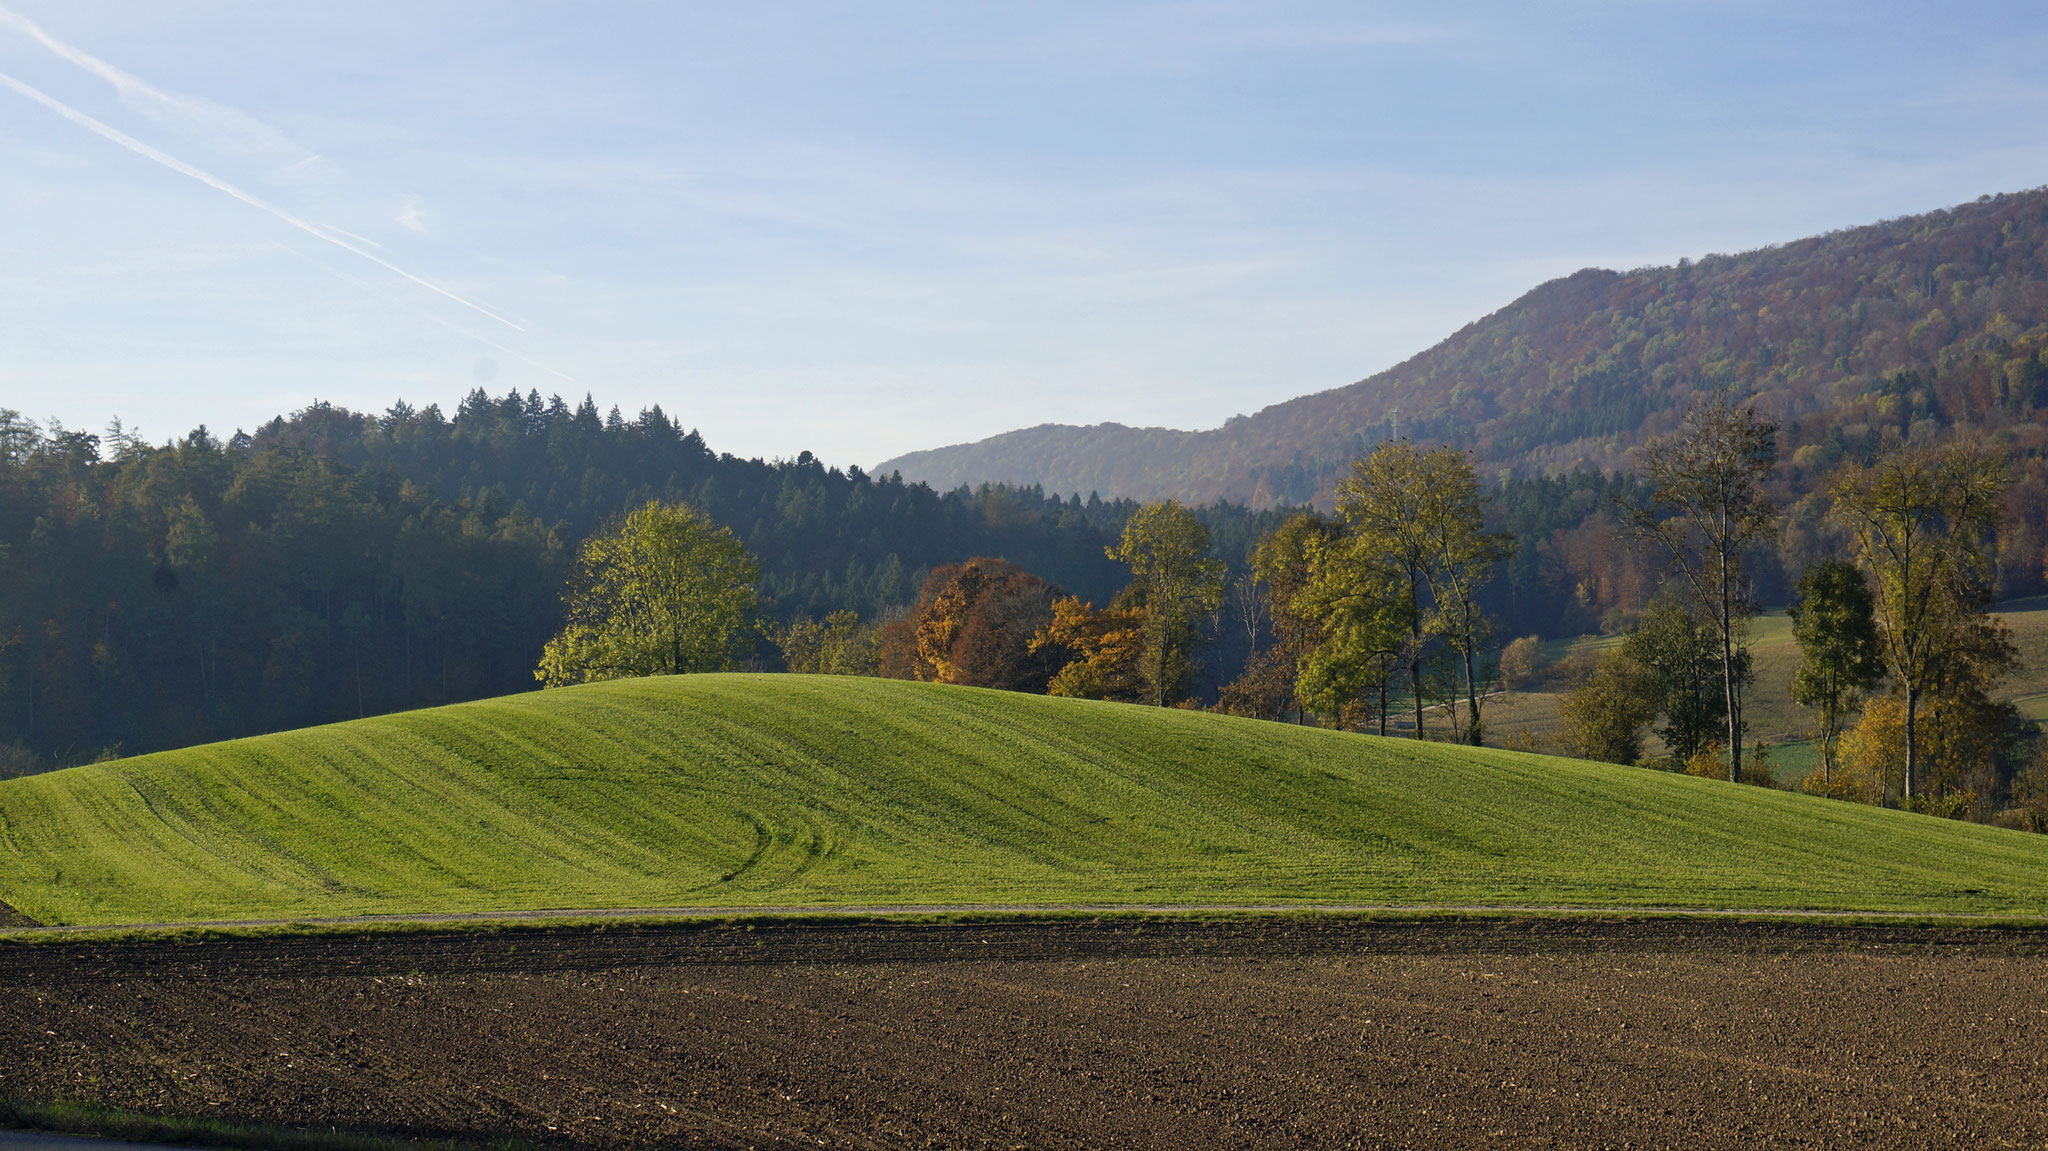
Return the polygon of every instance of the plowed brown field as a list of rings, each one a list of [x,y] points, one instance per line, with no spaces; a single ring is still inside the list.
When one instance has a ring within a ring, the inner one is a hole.
[[[2048,934],[1673,920],[1386,923],[1277,917],[1255,920],[568,929],[208,942],[0,945],[0,1095],[91,1098],[118,1107],[409,1133],[523,1137],[540,1143],[603,1147],[1323,1148],[1328,1147],[2048,1147]]]

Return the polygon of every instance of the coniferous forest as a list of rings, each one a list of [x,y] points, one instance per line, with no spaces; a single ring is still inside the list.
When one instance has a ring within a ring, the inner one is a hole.
[[[59,764],[531,689],[539,650],[560,624],[563,580],[580,539],[646,500],[686,501],[737,532],[760,562],[765,624],[846,609],[874,619],[914,600],[931,567],[981,554],[1002,555],[1079,594],[1107,599],[1125,577],[1104,552],[1136,505],[1008,488],[941,492],[800,457],[772,462],[721,455],[658,408],[631,418],[536,395],[491,397],[476,391],[451,416],[399,404],[378,416],[318,404],[231,438],[201,430],[156,446],[112,428],[104,435],[37,425],[0,411],[0,745]],[[1269,514],[1226,506],[1205,510],[1221,547],[1248,554]]]
[[[1107,605],[1131,574],[1106,554],[1138,503],[1004,486],[942,491],[813,459],[766,461],[721,454],[658,407],[632,417],[534,394],[493,397],[476,391],[451,416],[401,403],[376,416],[318,403],[249,432],[220,436],[201,428],[167,444],[148,444],[112,426],[103,434],[43,426],[0,412],[0,745],[25,764],[63,764],[532,689],[538,653],[562,622],[562,587],[580,540],[650,499],[688,502],[735,532],[760,563],[764,616],[757,663],[778,667],[781,652],[764,638],[778,625],[844,610],[882,622],[915,603],[931,569],[980,556],[1000,557],[1085,600]],[[1585,473],[1508,483],[1495,493],[1494,515],[1523,541],[1487,594],[1507,633],[1573,634],[1648,585],[1604,526],[1635,481]],[[1287,513],[1220,503],[1199,509],[1215,554],[1241,576],[1257,544]],[[1205,695],[1237,676],[1251,646],[1227,625],[1213,629],[1198,681]]]

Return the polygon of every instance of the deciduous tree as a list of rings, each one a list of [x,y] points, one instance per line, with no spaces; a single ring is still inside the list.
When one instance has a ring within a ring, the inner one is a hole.
[[[1310,547],[1340,531],[1340,525],[1311,510],[1290,516],[1260,540],[1253,554],[1249,581],[1264,594],[1264,614],[1272,634],[1272,646],[1251,656],[1241,678],[1226,687],[1218,705],[1235,714],[1247,714],[1267,718],[1282,718],[1290,709],[1301,715],[1301,673],[1304,660],[1320,640],[1320,621],[1302,612],[1301,594],[1310,577]]]
[[[1652,604],[1622,645],[1624,653],[1646,673],[1654,711],[1666,720],[1658,732],[1672,757],[1684,764],[1714,745],[1725,731],[1725,705],[1719,637],[1713,625],[1694,616],[1685,603],[1664,598]],[[1747,651],[1738,651],[1738,683],[1746,685],[1753,680]]]
[[[915,643],[911,667],[915,679],[1018,691],[1041,692],[1058,668],[1047,655],[1033,649],[1031,640],[1053,620],[1052,603],[1063,594],[1059,588],[1007,561],[983,557],[934,569],[906,623]]]
[[[1209,533],[1201,521],[1177,502],[1170,500],[1141,507],[1126,524],[1119,544],[1106,550],[1111,558],[1126,564],[1133,572],[1129,603],[1139,611],[1144,642],[1141,666],[1151,703],[1159,707],[1178,700],[1193,669],[1190,658],[1201,616],[1216,609],[1222,601],[1226,566],[1209,554]]]
[[[688,505],[654,502],[631,513],[615,528],[589,537],[579,551],[577,568],[565,597],[565,626],[546,646],[535,677],[550,687],[614,678],[726,670],[734,667],[753,641],[758,569],[752,556],[734,535]]]
[[[1815,711],[1823,788],[1831,787],[1839,739],[1846,719],[1877,684],[1882,675],[1872,593],[1863,573],[1852,564],[1838,560],[1823,560],[1804,572],[1797,587],[1797,601],[1790,608],[1794,636],[1803,657],[1791,683],[1794,701]]]
[[[1742,673],[1747,654],[1747,624],[1754,611],[1743,559],[1748,551],[1771,536],[1779,514],[1764,486],[1777,461],[1778,426],[1752,409],[1724,400],[1691,409],[1680,434],[1649,443],[1639,457],[1656,506],[1636,514],[1637,529],[1663,548],[1701,615],[1714,627],[1719,642],[1731,782],[1740,779],[1743,748]]]
[[[1920,771],[1919,713],[1923,698],[1955,651],[1984,626],[1994,573],[1992,544],[2001,514],[2000,500],[2010,481],[2004,460],[1980,446],[1954,442],[1939,446],[1911,445],[1887,453],[1870,466],[1845,469],[1830,486],[1836,519],[1853,534],[1856,559],[1870,576],[1881,656],[1903,699],[1903,796],[1909,803],[1916,798]]]
[[[1149,687],[1143,668],[1146,643],[1143,613],[1136,608],[1114,607],[1098,611],[1090,604],[1070,595],[1053,602],[1053,620],[1031,640],[1031,650],[1059,660],[1061,668],[1047,686],[1047,694],[1064,697],[1130,701],[1143,698]]]
[[[1417,631],[1412,613],[1418,609],[1410,586],[1365,535],[1325,521],[1321,532],[1304,531],[1298,541],[1305,575],[1297,584],[1291,610],[1309,625],[1298,659],[1300,688],[1304,703],[1325,714],[1342,717],[1347,707],[1362,704],[1369,691],[1377,696],[1378,734],[1388,734],[1389,686],[1402,658],[1413,650]]]
[[[1492,636],[1492,622],[1479,605],[1480,590],[1490,581],[1498,565],[1513,553],[1512,537],[1485,529],[1484,501],[1469,457],[1462,451],[1443,446],[1424,455],[1415,514],[1435,542],[1436,557],[1428,572],[1433,608],[1433,628],[1447,639],[1458,655],[1467,707],[1466,742],[1479,747],[1484,741],[1477,660]]]
[[[1388,441],[1354,464],[1352,474],[1339,485],[1337,508],[1353,534],[1353,555],[1387,571],[1399,587],[1403,604],[1398,610],[1410,630],[1405,651],[1418,739],[1423,735],[1423,669],[1431,636],[1443,636],[1459,655],[1469,717],[1465,734],[1469,743],[1483,742],[1476,659],[1491,630],[1477,595],[1500,561],[1510,553],[1510,539],[1484,529],[1484,502],[1467,456],[1449,446],[1422,453],[1406,441]]]
[[[804,615],[783,629],[775,639],[790,673],[869,676],[878,675],[880,662],[880,628],[862,621],[853,611],[838,611],[817,622]]]
[[[1655,715],[1655,686],[1649,673],[1620,650],[1610,649],[1602,653],[1587,680],[1566,694],[1559,707],[1563,740],[1567,753],[1586,758],[1631,765],[1641,758],[1642,732]]]

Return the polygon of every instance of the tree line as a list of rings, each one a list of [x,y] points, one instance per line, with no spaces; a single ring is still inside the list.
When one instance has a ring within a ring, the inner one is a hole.
[[[1819,791],[1983,817],[2022,796],[2032,728],[1989,695],[2012,664],[2011,643],[1983,611],[1997,590],[2011,477],[1992,448],[1899,436],[1842,463],[1826,509],[1787,496],[1776,428],[1746,406],[1703,407],[1679,434],[1645,447],[1636,473],[1484,477],[1462,451],[1382,438],[1360,454],[1328,511],[1107,501],[1004,486],[944,493],[812,459],[759,461],[718,454],[658,408],[632,419],[554,398],[472,393],[452,416],[399,404],[379,417],[318,404],[247,433],[152,445],[116,425],[102,437],[0,415],[0,764],[0,773],[613,675],[732,666],[885,675],[1164,705],[1486,743],[1488,709],[1534,644],[1506,637],[1625,630],[1614,659],[1584,668],[1563,712],[1572,751],[1633,763],[1653,725],[1671,764],[1747,778],[1748,621],[1761,604],[1793,602],[1809,664],[1798,687],[1823,730]],[[602,625],[649,596],[631,551],[603,552],[658,518],[677,541],[716,536],[740,550],[722,561],[735,586],[716,621],[669,634],[665,657],[605,639]],[[1867,642],[1859,634],[1858,587],[1871,594]]]
[[[1484,744],[1486,705],[1535,636],[1500,648],[1485,593],[1519,551],[1514,534],[1490,527],[1497,492],[1486,492],[1465,452],[1386,441],[1355,461],[1331,513],[1292,513],[1260,539],[1246,568],[1233,576],[1200,518],[1170,499],[1137,509],[1104,553],[1130,572],[1128,583],[1099,607],[1010,561],[984,556],[933,570],[908,612],[865,621],[853,611],[792,621],[774,634],[790,671],[887,676],[1168,706],[1205,705],[1240,714]],[[1803,784],[1810,792],[1943,814],[2030,821],[2042,777],[2035,729],[1990,693],[2019,661],[2008,630],[1991,612],[2002,495],[2012,480],[2009,465],[1988,445],[1957,440],[1897,445],[1870,464],[1844,467],[1831,479],[1829,521],[1846,547],[1800,574],[1790,612],[1802,659],[1792,692],[1815,713],[1820,766]],[[1751,407],[1724,400],[1694,408],[1678,433],[1650,442],[1640,454],[1640,484],[1613,508],[1632,548],[1665,582],[1620,641],[1584,670],[1561,706],[1565,751],[1620,763],[1644,762],[1645,731],[1656,723],[1668,768],[1744,782],[1774,782],[1766,748],[1755,748],[1743,705],[1754,680],[1750,625],[1762,606],[1753,569],[1784,525],[1769,485],[1778,463],[1778,427]],[[1204,654],[1230,629],[1243,629],[1246,653],[1237,674],[1206,700],[1195,689]]]
[[[933,568],[981,553],[1003,554],[1098,595],[1117,586],[1116,565],[1102,551],[1137,505],[1005,487],[944,492],[811,459],[764,461],[719,454],[657,407],[633,417],[529,395],[472,393],[452,416],[400,404],[377,416],[319,404],[227,438],[201,430],[155,445],[116,424],[103,435],[35,423],[0,409],[0,774],[530,689],[536,655],[566,618],[562,589],[582,540],[648,501],[687,502],[735,531],[757,559],[759,600],[783,619],[849,609],[869,618],[912,602]],[[1222,538],[1256,531],[1257,514],[1229,506],[1203,510]],[[748,658],[774,659],[767,645]]]
[[[812,458],[765,461],[719,453],[658,406],[632,416],[554,397],[473,392],[451,413],[399,403],[379,415],[319,403],[227,437],[203,429],[157,444],[116,423],[102,434],[39,424],[0,408],[0,774],[530,689],[535,654],[566,618],[562,587],[581,542],[650,500],[689,504],[737,535],[757,561],[761,609],[777,624],[847,612],[871,621],[908,611],[936,569],[997,555],[1092,603],[1107,604],[1125,583],[1124,567],[1106,553],[1139,503],[1000,485],[944,492]],[[1629,594],[1625,582],[1608,582],[1590,599],[1574,591],[1586,578],[1546,556],[1516,556],[1490,593],[1490,609],[1524,630],[1591,623]],[[1565,540],[1619,480],[1583,474],[1511,483],[1497,501],[1524,537]],[[1285,511],[1218,504],[1192,509],[1234,578]],[[1232,679],[1254,645],[1239,628],[1205,630],[1194,688],[1207,699]],[[1581,564],[1600,549],[1564,542],[1559,555]],[[774,667],[780,650],[764,639],[747,658]]]
[[[2006,495],[2016,479],[2009,455],[1980,439],[1896,441],[1867,462],[1845,461],[1826,479],[1823,525],[1839,550],[1809,565],[1798,578],[1788,609],[1800,655],[1791,697],[1815,715],[1817,767],[1801,784],[1810,792],[1940,814],[2003,821],[2042,830],[2045,787],[2039,731],[2010,704],[1991,695],[2021,662],[2009,628],[1993,613]],[[1566,743],[1576,753],[1626,763],[1641,759],[1643,731],[1657,720],[1670,767],[1747,782],[1772,782],[1769,764],[1745,765],[1744,697],[1755,681],[1749,627],[1761,605],[1747,563],[1787,526],[1768,485],[1777,462],[1778,427],[1753,409],[1724,402],[1694,409],[1682,433],[1652,443],[1641,455],[1652,501],[1631,514],[1638,536],[1665,556],[1674,580],[1618,645],[1606,651],[1562,705]]]

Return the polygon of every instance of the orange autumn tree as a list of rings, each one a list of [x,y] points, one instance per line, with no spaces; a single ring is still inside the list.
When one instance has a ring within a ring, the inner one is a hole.
[[[1071,595],[1054,601],[1052,621],[1031,640],[1031,650],[1065,658],[1064,665],[1046,686],[1048,695],[1133,702],[1144,698],[1149,685],[1142,668],[1146,645],[1143,610],[1133,607],[1116,607],[1100,610]]]
[[[1061,589],[1005,560],[982,557],[933,569],[910,616],[883,629],[882,674],[928,681],[1032,692],[1043,692],[1059,665],[1058,652],[1042,652],[1034,644],[1035,637],[1054,620],[1053,604]]]

